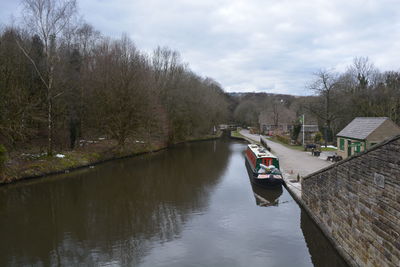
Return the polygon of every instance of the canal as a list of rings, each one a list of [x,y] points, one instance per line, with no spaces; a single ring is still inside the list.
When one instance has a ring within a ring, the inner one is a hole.
[[[286,190],[270,191],[251,186],[244,162],[245,143],[223,139],[221,140],[181,144],[167,150],[142,156],[109,162],[98,166],[70,173],[33,180],[14,185],[0,187],[0,266],[34,265],[38,266],[61,265],[67,266],[86,265],[178,266],[347,266],[319,230]]]

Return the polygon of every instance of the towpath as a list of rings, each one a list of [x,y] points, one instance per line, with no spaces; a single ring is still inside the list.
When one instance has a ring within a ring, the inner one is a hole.
[[[267,138],[267,143],[269,147],[271,147],[272,151],[275,155],[279,157],[280,165],[282,173],[283,172],[287,185],[295,187],[296,191],[300,191],[294,193],[300,193],[301,195],[301,187],[300,183],[295,183],[290,180],[296,179],[298,173],[302,177],[312,173],[328,166],[333,163],[322,158],[312,156],[311,153],[291,149],[281,144],[272,141]],[[256,141],[260,141],[260,135],[250,134],[248,130],[241,130],[240,133],[250,139]]]

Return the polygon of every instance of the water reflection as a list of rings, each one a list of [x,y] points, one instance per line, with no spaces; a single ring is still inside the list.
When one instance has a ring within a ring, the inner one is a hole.
[[[319,230],[309,222],[285,188],[275,191],[250,186],[243,156],[245,144],[221,140],[180,145],[165,151],[140,157],[111,162],[95,168],[12,186],[0,187],[0,266],[40,265],[89,266],[105,265],[154,266],[294,266],[328,266],[332,263],[341,264],[341,259],[335,253]],[[255,194],[257,203],[274,208],[260,208],[254,204]]]
[[[280,187],[269,189],[262,188],[256,185],[252,184],[251,184],[255,199],[256,199],[256,204],[259,206],[265,207],[274,206],[278,206],[279,204],[279,198],[282,194],[283,192],[282,187]]]
[[[48,265],[73,265],[84,262],[88,264],[101,263],[138,264],[151,248],[152,240],[167,242],[179,236],[185,223],[191,215],[204,212],[207,208],[210,195],[225,169],[230,154],[229,143],[215,141],[180,145],[171,149],[151,155],[112,162],[99,166],[92,170],[86,170],[23,185],[0,188],[0,266],[29,264]]]
[[[348,266],[346,262],[342,259],[334,249],[331,243],[325,238],[320,238],[323,234],[321,231],[307,213],[303,209],[301,212],[301,228],[308,248],[310,253],[312,262],[314,266],[319,267],[344,267]]]

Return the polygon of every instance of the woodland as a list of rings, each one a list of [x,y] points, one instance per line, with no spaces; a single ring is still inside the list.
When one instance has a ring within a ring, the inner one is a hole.
[[[307,85],[299,84],[305,90],[303,96],[263,93],[227,93],[216,80],[196,74],[181,58],[179,52],[167,47],[157,47],[150,53],[142,52],[127,35],[117,39],[106,37],[78,16],[76,0],[61,1],[55,0],[23,0],[22,22],[0,27],[0,160],[0,175],[5,166],[22,162],[26,169],[32,168],[25,160],[49,157],[68,151],[90,154],[90,162],[102,157],[95,153],[128,153],[149,150],[191,140],[200,139],[213,134],[220,123],[258,127],[261,113],[269,113],[276,125],[285,120],[299,125],[299,117],[304,114],[309,121],[318,125],[328,141],[333,142],[335,134],[355,117],[364,116],[385,116],[400,124],[400,71],[379,71],[367,57],[355,58],[345,71],[339,72],[332,69],[322,69],[314,73],[314,77]],[[75,166],[76,162],[70,162],[63,167]],[[30,175],[26,173],[9,176]]]

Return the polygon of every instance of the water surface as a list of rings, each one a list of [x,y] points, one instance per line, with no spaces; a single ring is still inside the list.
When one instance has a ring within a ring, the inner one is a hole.
[[[223,140],[178,145],[168,150],[143,156],[110,162],[88,169],[15,185],[0,187],[0,266],[31,265],[41,266],[58,265],[120,265],[143,266],[340,266],[346,265],[319,230],[284,188],[280,191],[271,191],[251,186],[244,162],[245,144]]]

